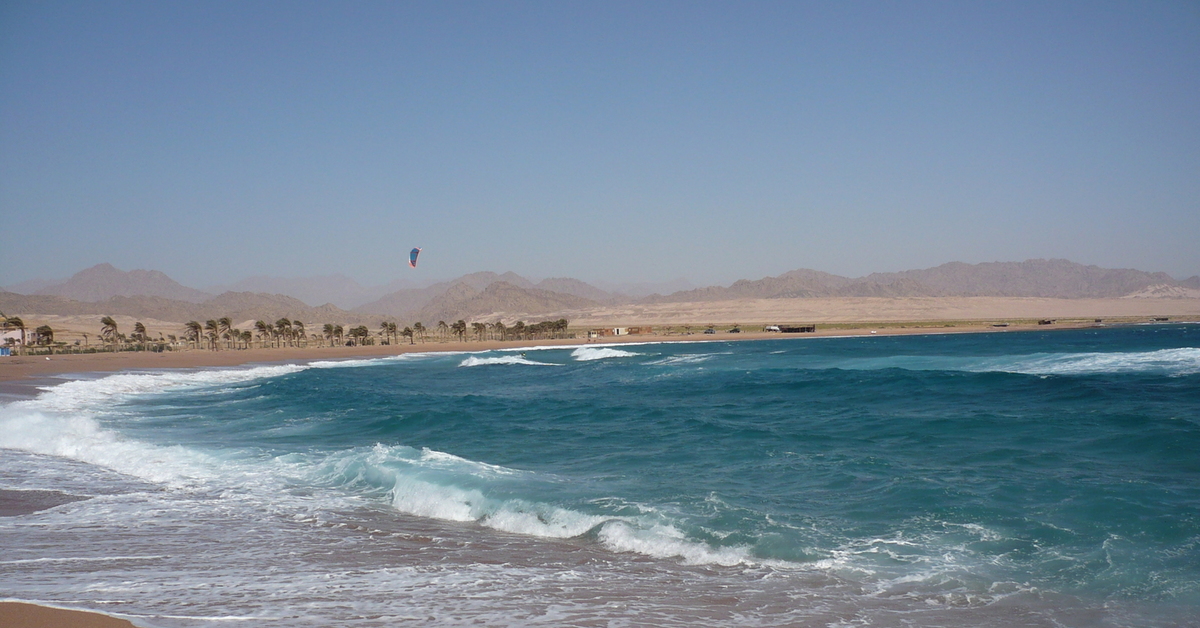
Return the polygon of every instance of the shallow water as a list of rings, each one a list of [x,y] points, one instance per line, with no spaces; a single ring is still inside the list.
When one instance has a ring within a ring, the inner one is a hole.
[[[1188,626],[1200,599],[1200,326],[1159,325],[1071,331],[571,347],[178,372],[129,373],[64,383],[0,409],[0,490],[55,490],[91,498],[0,520],[0,578],[9,597],[120,612],[152,626],[200,626],[238,617],[266,625],[391,625],[395,623],[580,626],[660,625],[931,626]]]

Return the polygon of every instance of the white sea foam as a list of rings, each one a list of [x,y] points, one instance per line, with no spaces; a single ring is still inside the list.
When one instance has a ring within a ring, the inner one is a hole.
[[[634,357],[641,354],[608,347],[581,347],[574,350],[570,356],[577,361],[588,361],[612,358]]]
[[[167,371],[136,373],[121,373],[97,379],[74,380],[43,389],[42,394],[31,400],[15,402],[11,406],[32,408],[60,412],[94,411],[110,407],[114,404],[134,396],[186,389],[239,383],[262,378],[275,377],[305,370],[310,366],[299,364],[288,364],[247,368],[188,371]]]
[[[612,521],[603,526],[599,534],[600,541],[607,547],[615,551],[637,553],[657,558],[681,558],[687,564],[716,564],[726,566],[742,564],[757,564],[762,562],[751,558],[749,548],[742,546],[714,548],[706,544],[693,541],[686,538],[685,534],[670,524],[660,524],[643,528],[635,527],[623,521]]]
[[[1080,375],[1110,373],[1161,373],[1173,376],[1182,376],[1200,373],[1200,348],[1177,348],[1143,352],[1040,354],[985,366],[985,370],[991,370],[1038,375],[1047,374]]]
[[[125,438],[113,431],[104,429],[95,418],[78,414],[61,415],[13,404],[0,408],[0,448],[14,449],[78,460],[151,481],[173,485],[190,484],[197,480],[214,476],[214,463],[210,457],[183,447],[173,446],[155,446]]]
[[[669,366],[691,364],[695,364],[708,361],[715,357],[715,354],[681,354],[683,355],[669,356],[662,359],[650,362],[647,364],[662,366]]]
[[[507,355],[505,356],[493,356],[487,357],[469,356],[460,363],[459,367],[470,367],[492,365],[519,365],[542,366],[557,366],[556,364],[533,361],[521,356],[513,355]]]

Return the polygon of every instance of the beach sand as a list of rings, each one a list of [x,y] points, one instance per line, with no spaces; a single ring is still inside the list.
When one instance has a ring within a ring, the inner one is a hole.
[[[7,628],[134,628],[134,624],[126,620],[97,613],[47,607],[33,604],[14,602],[0,602],[0,627]]]
[[[820,324],[814,333],[783,334],[775,332],[749,331],[733,334],[722,329],[713,335],[704,333],[704,326],[696,325],[687,333],[681,325],[669,334],[663,333],[601,337],[590,341],[584,338],[498,341],[434,341],[412,344],[351,347],[259,348],[211,351],[191,349],[159,353],[130,351],[44,356],[12,356],[0,359],[0,383],[65,375],[129,370],[222,367],[266,363],[294,363],[307,361],[383,357],[417,352],[470,352],[540,346],[666,342],[730,341],[863,335],[1007,332],[1030,330],[1045,331],[1093,326],[1093,320],[1062,321],[1046,327],[1035,322],[1011,323],[998,328],[990,322],[970,321],[909,320],[911,321],[846,322],[839,324]]]
[[[1165,298],[1060,299],[1016,297],[931,297],[887,298],[856,298],[790,298],[611,306],[561,313],[580,337],[586,329],[653,325],[656,334],[602,338],[601,342],[642,342],[751,339],[778,336],[755,331],[768,324],[817,324],[816,334],[798,334],[805,337],[833,335],[998,331],[1048,327],[1035,325],[1039,319],[1057,319],[1056,328],[1092,324],[1096,318],[1109,322],[1147,322],[1154,318],[1200,321],[1200,298]],[[285,348],[210,351],[188,350],[162,353],[128,352],[46,356],[23,356],[0,358],[0,382],[73,373],[104,372],[138,369],[221,367],[245,364],[387,356],[416,351],[477,351],[538,345],[575,344],[586,342],[586,338],[562,340],[500,341],[432,341],[384,346]],[[28,327],[50,323],[65,340],[90,331],[90,341],[94,347],[100,329],[96,317],[46,317],[22,313]],[[725,327],[739,322],[748,333],[703,335],[706,325]],[[182,324],[152,321],[160,331],[181,331]],[[1010,324],[1005,328],[992,327],[1001,321]]]

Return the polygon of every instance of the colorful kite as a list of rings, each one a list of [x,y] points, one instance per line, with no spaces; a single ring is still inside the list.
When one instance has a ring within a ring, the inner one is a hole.
[[[410,253],[409,265],[413,268],[417,268],[417,260],[418,256],[422,249],[420,248],[413,248]]]

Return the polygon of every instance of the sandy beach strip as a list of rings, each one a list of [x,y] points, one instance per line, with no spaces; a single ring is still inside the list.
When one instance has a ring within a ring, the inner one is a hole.
[[[1090,321],[1065,322],[1053,325],[1015,324],[999,327],[989,323],[973,321],[963,322],[918,321],[902,324],[891,322],[865,322],[819,327],[814,333],[786,334],[756,331],[733,334],[723,330],[707,335],[700,326],[685,334],[681,329],[672,334],[652,334],[603,337],[592,340],[581,338],[508,341],[434,341],[409,344],[344,347],[273,348],[168,351],[162,353],[129,351],[45,356],[13,356],[0,358],[0,383],[14,384],[24,380],[74,374],[118,372],[132,370],[184,369],[240,366],[249,364],[300,363],[317,360],[377,358],[412,353],[439,352],[474,352],[547,346],[567,346],[669,342],[744,341],[770,339],[796,339],[837,336],[1004,332],[1046,331],[1094,326]]]
[[[7,628],[135,628],[135,624],[123,619],[93,612],[57,608],[22,602],[0,602],[0,626]]]

